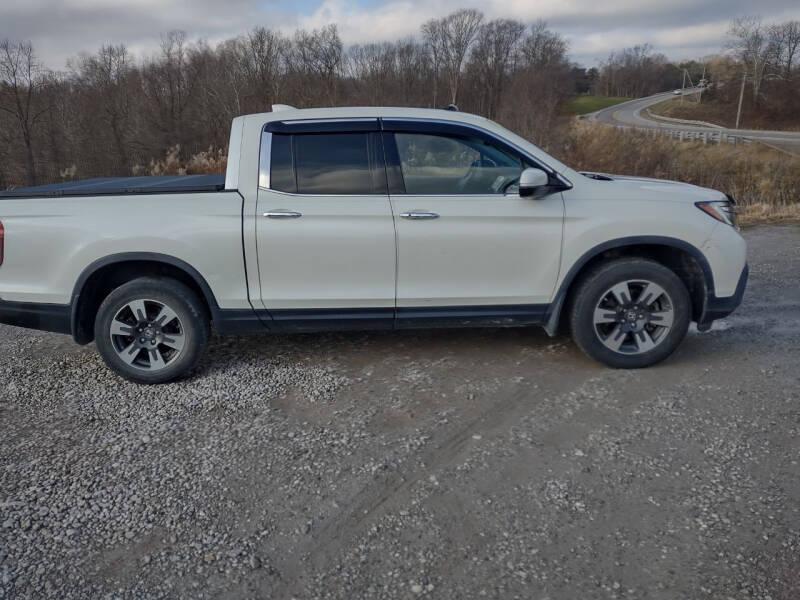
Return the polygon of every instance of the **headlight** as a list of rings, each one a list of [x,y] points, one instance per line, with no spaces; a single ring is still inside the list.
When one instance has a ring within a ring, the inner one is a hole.
[[[735,203],[732,197],[728,195],[728,200],[704,202],[697,202],[696,205],[699,209],[715,219],[738,229],[738,224],[737,220]]]

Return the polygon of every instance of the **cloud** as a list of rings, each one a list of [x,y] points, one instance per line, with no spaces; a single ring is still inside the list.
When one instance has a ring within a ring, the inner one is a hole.
[[[421,23],[436,16],[441,12],[430,6],[421,8],[416,2],[406,1],[388,3],[367,12],[355,5],[344,0],[325,0],[312,15],[298,17],[297,26],[312,29],[332,23],[336,23],[344,43],[348,44],[398,39],[418,33]]]
[[[722,51],[731,18],[752,14],[754,9],[751,0],[674,0],[668,3],[644,2],[640,0],[618,0],[611,2],[592,0],[485,0],[479,7],[487,18],[513,18],[528,23],[544,20],[569,40],[572,57],[582,64],[591,65],[604,58],[612,51],[639,44],[650,43],[657,50],[677,59],[703,56]],[[391,0],[367,9],[349,0],[324,0],[311,14],[299,17],[293,24],[308,28],[316,28],[336,22],[343,41],[350,44],[395,39],[418,33],[420,25],[430,18],[441,16],[465,6],[461,0],[445,0],[435,3],[424,0]],[[795,0],[760,0],[757,10],[767,20],[800,19],[800,7]]]
[[[115,0],[111,2],[100,0],[27,0],[23,2],[0,2],[0,38],[32,40],[40,58],[51,68],[63,69],[67,59],[83,52],[94,52],[103,44],[123,44],[150,53],[157,50],[161,34],[173,29],[183,29],[191,38],[222,39],[244,33],[264,18],[266,24],[280,17],[277,11],[260,8],[256,0],[169,0]]]
[[[68,58],[83,52],[94,52],[103,44],[124,43],[137,52],[147,54],[157,50],[161,32],[181,28],[193,39],[203,38],[212,43],[244,33],[258,24],[290,32],[296,27],[313,28],[335,23],[345,44],[392,40],[417,34],[422,23],[431,18],[441,16],[464,6],[462,0],[229,0],[112,0],[0,0],[0,38],[28,39],[33,42],[40,57],[51,68],[63,68]],[[487,18],[513,18],[529,23],[542,19],[569,40],[573,59],[588,66],[606,57],[612,50],[647,42],[674,59],[694,57],[719,51],[723,45],[728,23],[732,18],[757,12],[766,20],[800,19],[800,6],[796,0],[761,0],[756,7],[748,0],[673,0],[669,2],[644,2],[640,0],[484,0],[479,7]]]

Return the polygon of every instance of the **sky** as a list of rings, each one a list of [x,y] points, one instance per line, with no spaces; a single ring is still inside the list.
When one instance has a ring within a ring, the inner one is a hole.
[[[336,22],[344,44],[391,40],[418,34],[420,25],[428,19],[442,16],[463,7],[476,7],[488,18],[514,18],[529,24],[542,19],[569,41],[571,59],[586,67],[596,66],[614,50],[647,43],[674,60],[693,58],[719,53],[725,42],[727,28],[731,18],[756,14],[766,22],[800,19],[800,0],[674,0],[487,0],[471,5],[459,0],[0,0],[0,39],[32,41],[41,61],[51,69],[64,70],[68,58],[95,51],[104,44],[125,44],[138,56],[148,56],[157,50],[161,33],[174,29],[184,30],[190,39],[203,39],[212,45],[260,26],[291,32],[298,27],[312,29]]]

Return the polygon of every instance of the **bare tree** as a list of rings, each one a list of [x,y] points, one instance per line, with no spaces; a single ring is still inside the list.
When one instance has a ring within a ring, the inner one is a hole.
[[[367,103],[378,104],[382,98],[386,97],[387,88],[392,86],[394,75],[394,47],[391,43],[374,44],[356,45],[348,50],[346,58],[346,71],[350,79],[360,91],[358,95],[364,98]]]
[[[335,105],[337,98],[337,80],[342,62],[343,52],[343,45],[339,37],[337,27],[332,24],[317,30],[310,31],[298,30],[295,34],[294,42],[289,57],[289,64],[296,74],[300,76],[300,88],[308,101],[314,97],[310,93],[313,83],[323,82],[327,102],[331,105]]]
[[[539,20],[531,26],[530,32],[524,42],[522,51],[528,66],[536,68],[545,68],[564,61],[569,44],[559,34],[548,29],[545,21]]]
[[[249,34],[242,45],[242,62],[247,78],[255,83],[254,90],[259,105],[265,110],[280,96],[280,76],[285,58],[289,50],[290,42],[278,32],[272,31],[262,27],[258,27]]]
[[[47,109],[41,105],[40,93],[44,84],[43,70],[36,57],[30,42],[11,43],[8,39],[0,43],[0,105],[0,110],[10,114],[16,121],[25,146],[26,156],[26,178],[29,185],[35,185],[37,181],[37,173],[34,148],[34,139],[37,123]]]
[[[145,65],[142,71],[143,79],[143,90],[150,118],[160,131],[164,148],[184,142],[184,123],[187,110],[194,98],[194,92],[198,82],[200,72],[204,65],[202,61],[192,61],[187,47],[185,31],[171,31],[161,37],[161,54],[158,61],[154,60]]]
[[[428,90],[434,87],[435,76],[429,56],[424,50],[424,46],[418,43],[411,37],[397,42],[395,56],[400,99],[402,105],[418,105],[425,106],[428,102]]]
[[[505,81],[512,69],[525,28],[524,24],[512,20],[502,19],[488,22],[480,28],[472,56],[472,61],[479,75],[482,86],[484,102],[482,111],[491,119],[496,116],[504,88]]]
[[[528,34],[521,42],[520,59],[510,83],[508,95],[517,99],[514,105],[500,112],[499,117],[514,129],[520,131],[546,149],[557,140],[556,132],[560,129],[557,125],[562,116],[564,99],[572,92],[571,69],[566,55],[567,43],[556,33],[546,28],[545,22],[540,21],[532,26]]]
[[[780,73],[785,81],[791,81],[794,76],[795,63],[800,61],[800,21],[790,21],[786,22],[774,24],[769,27],[768,32],[771,48]]]
[[[769,62],[770,56],[773,52],[768,35],[760,19],[756,17],[744,17],[735,19],[731,24],[728,33],[731,39],[728,46],[745,67],[747,75],[751,78],[753,89],[753,102],[758,106],[760,89]]]
[[[99,117],[110,132],[118,164],[116,171],[124,170],[129,164],[129,144],[133,115],[133,101],[129,79],[133,71],[132,59],[125,45],[103,46],[96,55],[84,56],[80,59],[76,74],[77,82],[85,93],[89,96],[88,100],[97,109],[92,113],[95,118]]]
[[[458,98],[459,85],[461,81],[463,67],[469,51],[478,33],[483,18],[483,14],[473,9],[462,9],[440,19],[434,19],[425,23],[422,27],[423,36],[433,55],[434,68],[437,74],[439,67],[443,68],[448,83],[451,101],[455,104]]]
[[[423,24],[421,28],[426,49],[429,54],[433,72],[432,101],[435,107],[438,103],[439,79],[444,59],[446,40],[443,24],[443,19],[432,19]]]
[[[597,84],[604,94],[609,96],[630,97],[639,97],[656,93],[680,85],[680,76],[681,72],[676,66],[669,62],[663,54],[655,53],[649,43],[613,52],[602,65]]]

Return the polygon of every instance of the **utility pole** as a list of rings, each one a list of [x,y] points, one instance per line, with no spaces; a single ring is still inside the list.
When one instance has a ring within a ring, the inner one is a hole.
[[[702,101],[702,94],[707,84],[705,76],[706,72],[706,64],[704,59],[703,66],[703,72],[700,83],[699,81],[700,89],[698,95],[697,94],[698,100],[699,105]]]
[[[686,69],[683,69],[683,76],[681,92],[680,101],[681,106],[683,103],[683,92],[685,88],[686,76]]]
[[[743,73],[742,82],[740,92],[736,121],[735,129],[739,129],[740,120],[744,93],[747,74],[746,68]]]

